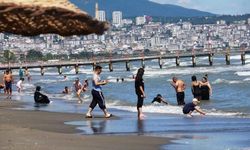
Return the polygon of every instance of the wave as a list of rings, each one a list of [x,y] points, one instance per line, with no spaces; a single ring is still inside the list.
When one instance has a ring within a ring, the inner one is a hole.
[[[224,79],[217,79],[211,83],[214,84],[218,84],[222,83],[233,84],[239,84],[244,82],[242,81],[232,80],[232,81]]]
[[[242,81],[250,81],[250,78],[247,78]]]
[[[145,74],[144,72],[145,77],[152,77],[168,75],[188,75],[192,74],[191,75],[195,73],[196,74],[213,73],[220,73],[230,71],[239,71],[235,74],[244,75],[249,75],[250,77],[250,72],[246,72],[245,70],[249,70],[250,64],[246,64],[248,65],[240,66],[242,65],[232,66],[226,66],[206,67],[182,67],[168,68],[167,71],[164,69],[155,68],[151,67],[146,67],[145,70]],[[131,73],[136,74],[137,72],[137,70],[135,70]],[[245,72],[242,72],[243,71]]]
[[[154,104],[152,105],[143,106],[143,112],[148,113],[153,113],[166,114],[179,115],[183,115],[182,108],[181,106],[163,105]],[[207,116],[218,116],[225,117],[250,117],[250,114],[246,114],[239,112],[227,112],[221,111],[214,109],[209,110],[203,109],[206,113]],[[109,104],[108,103],[108,108],[111,108],[126,111],[133,112],[137,112],[137,108],[134,106],[116,106]],[[193,115],[199,115],[199,113],[195,112],[194,111]]]
[[[241,76],[250,76],[250,71],[243,71],[239,72],[235,72],[236,75]]]

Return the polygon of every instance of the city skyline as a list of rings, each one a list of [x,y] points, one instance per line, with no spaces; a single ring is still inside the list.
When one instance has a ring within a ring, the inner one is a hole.
[[[234,15],[249,14],[250,12],[250,1],[248,0],[206,0],[150,0],[150,1],[159,3],[164,4],[172,4],[181,6],[187,8],[194,9],[198,9],[198,10],[210,12],[215,14],[224,15]]]

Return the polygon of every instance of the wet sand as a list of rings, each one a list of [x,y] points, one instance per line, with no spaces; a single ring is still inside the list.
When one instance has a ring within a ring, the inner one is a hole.
[[[127,150],[139,150],[137,149],[151,150],[160,149],[162,145],[164,145],[170,142],[170,139],[166,138],[151,137],[147,136],[127,135],[116,136],[98,135],[91,135],[91,136],[76,134],[80,132],[76,130],[74,126],[69,125],[65,125],[64,122],[74,121],[79,120],[85,120],[84,116],[83,114],[63,113],[59,113],[39,111],[13,110],[12,108],[20,107],[23,103],[15,101],[0,100],[0,150],[43,150],[76,150],[80,149],[91,150],[112,149]],[[113,119],[119,119],[118,117]]]

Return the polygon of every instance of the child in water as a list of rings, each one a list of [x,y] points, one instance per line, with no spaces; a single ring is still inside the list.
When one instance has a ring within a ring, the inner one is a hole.
[[[23,87],[22,84],[24,80],[24,78],[20,78],[20,79],[17,83],[16,85],[18,93],[20,93]]]

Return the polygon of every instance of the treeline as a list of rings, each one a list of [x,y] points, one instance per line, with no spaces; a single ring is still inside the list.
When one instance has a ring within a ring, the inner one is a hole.
[[[235,22],[235,21],[239,21],[244,20],[247,22],[247,19],[250,18],[250,14],[246,14],[244,15],[222,15],[218,16],[200,17],[153,17],[153,21],[155,22],[170,23],[176,23],[180,22],[180,19],[183,22],[190,22],[194,25],[207,24],[216,24],[216,22],[221,20],[225,20],[227,24],[231,24]]]
[[[81,52],[78,54],[69,54],[71,55],[63,54],[57,54],[55,55],[51,53],[48,53],[44,54],[40,51],[35,50],[31,50],[27,51],[26,55],[24,54],[16,54],[11,51],[7,50],[6,50],[2,53],[4,54],[0,56],[0,62],[4,63],[11,62],[9,63],[20,62],[26,62],[24,61],[30,62],[41,61],[45,61],[57,59],[63,60],[78,59],[91,59],[93,54],[88,52]]]
[[[30,62],[45,61],[58,59],[61,60],[83,59],[88,60],[97,59],[95,60],[106,58],[118,58],[128,56],[128,54],[122,54],[115,52],[114,51],[111,55],[109,52],[105,52],[97,54],[95,54],[92,52],[83,51],[78,53],[79,54],[68,54],[70,55],[64,54],[56,54],[48,53],[44,54],[40,51],[36,50],[31,50],[27,51],[26,55],[24,54],[16,54],[11,51],[7,50],[6,50],[2,53],[4,54],[0,56],[0,62],[3,63],[9,63],[7,62],[13,63],[26,62]],[[136,52],[132,55],[135,56],[141,56],[142,54],[147,55],[151,55],[155,54],[155,52],[148,49],[144,49],[146,50]]]

